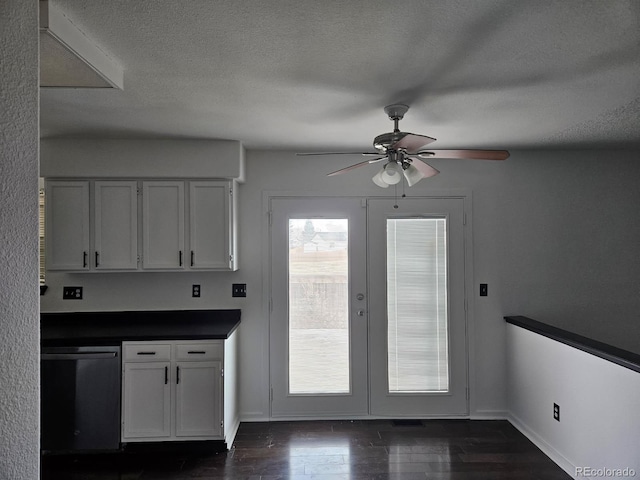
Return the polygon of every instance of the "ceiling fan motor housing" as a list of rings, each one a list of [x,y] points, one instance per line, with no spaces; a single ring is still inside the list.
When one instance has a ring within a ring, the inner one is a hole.
[[[405,132],[395,131],[378,135],[374,140],[373,145],[375,149],[382,153],[387,153],[390,149],[391,146],[408,134]]]

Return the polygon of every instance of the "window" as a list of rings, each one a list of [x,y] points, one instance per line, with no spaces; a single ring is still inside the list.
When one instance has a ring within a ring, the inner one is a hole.
[[[289,219],[289,394],[325,394],[346,393],[350,392],[349,363],[348,251],[348,219]]]

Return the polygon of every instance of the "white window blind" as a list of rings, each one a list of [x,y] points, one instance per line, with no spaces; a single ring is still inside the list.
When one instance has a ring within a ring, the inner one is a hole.
[[[405,218],[387,220],[387,267],[388,349],[388,384],[390,393],[446,392],[449,388],[447,281],[447,246],[445,218]]]
[[[39,281],[40,285],[45,285],[45,194],[44,189],[40,189],[39,192]]]

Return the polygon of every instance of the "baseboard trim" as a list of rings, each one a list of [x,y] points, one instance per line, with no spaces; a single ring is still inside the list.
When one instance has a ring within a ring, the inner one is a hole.
[[[269,416],[261,412],[248,412],[244,413],[241,413],[239,417],[240,417],[240,423],[245,422],[249,423],[254,422],[269,422],[270,420]]]
[[[225,442],[229,450],[232,447],[234,440],[239,428],[241,422],[239,417],[236,417],[232,425],[225,426]]]
[[[576,466],[574,465],[556,449],[548,443],[534,431],[530,428],[516,416],[513,413],[509,412],[507,418],[510,423],[538,447],[546,455],[572,478],[577,480],[576,473]],[[580,477],[584,479],[589,477]]]
[[[508,412],[503,410],[477,410],[479,411],[472,412],[469,418],[472,420],[508,420],[509,416]]]

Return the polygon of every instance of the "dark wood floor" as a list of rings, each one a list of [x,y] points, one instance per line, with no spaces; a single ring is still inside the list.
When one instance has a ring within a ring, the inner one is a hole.
[[[43,461],[42,480],[140,480],[287,479],[451,479],[565,480],[571,478],[506,421],[426,420],[413,425],[400,425],[388,420],[342,421],[242,423],[232,449],[228,452],[214,454],[205,452],[138,454],[123,454],[97,457],[85,456],[78,458],[45,457]]]

